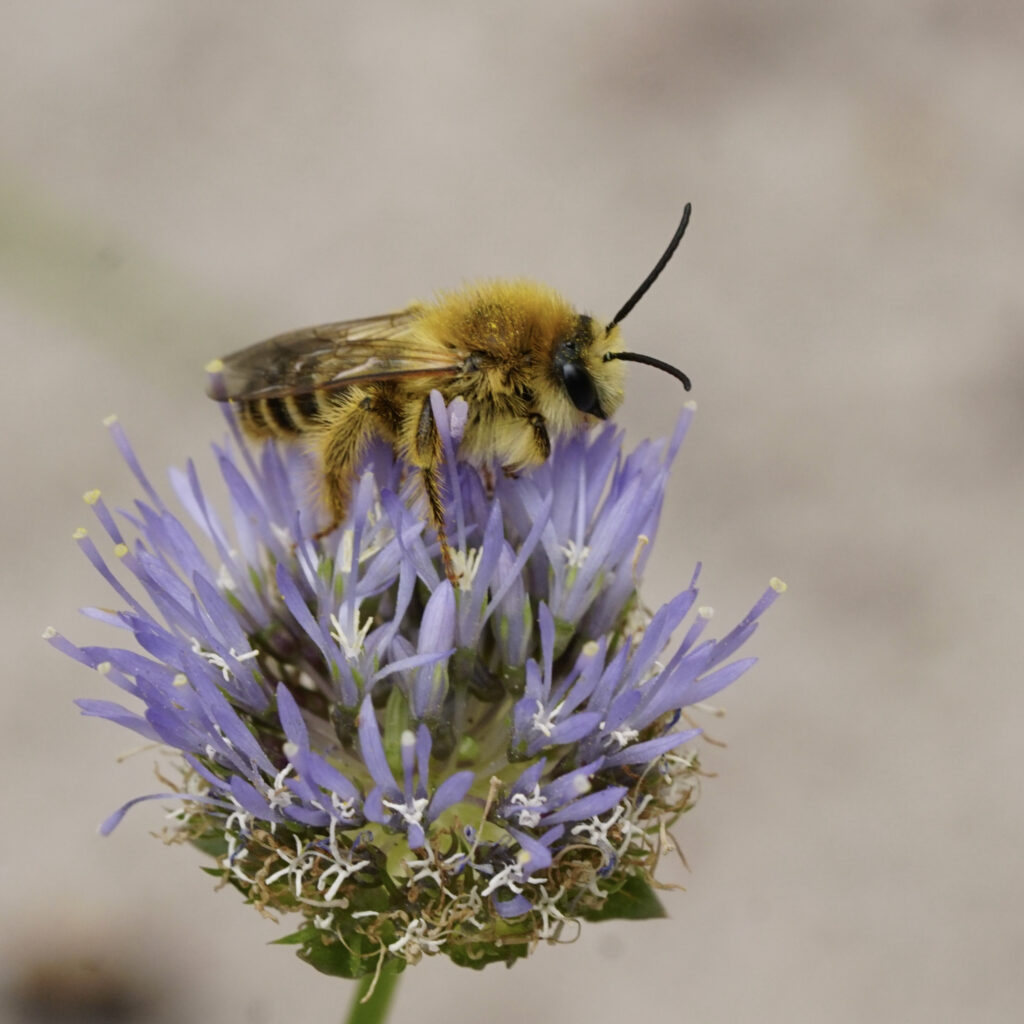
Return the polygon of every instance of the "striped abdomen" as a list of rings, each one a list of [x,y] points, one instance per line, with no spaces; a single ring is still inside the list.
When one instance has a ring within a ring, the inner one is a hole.
[[[326,408],[327,396],[322,393],[307,392],[266,398],[239,401],[235,403],[241,423],[248,434],[256,438],[274,437],[285,439],[295,438],[310,430],[320,422],[322,410]]]

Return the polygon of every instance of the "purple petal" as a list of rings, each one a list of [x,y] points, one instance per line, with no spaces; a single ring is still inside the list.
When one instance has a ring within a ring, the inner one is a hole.
[[[283,682],[278,685],[276,692],[278,716],[282,727],[288,739],[302,750],[307,750],[309,746],[309,738],[307,728],[301,712],[293,696]]]
[[[452,806],[462,801],[471,788],[475,776],[473,772],[468,770],[455,773],[444,780],[437,788],[430,802],[429,813],[430,820],[434,820]]]
[[[368,694],[362,702],[358,717],[358,734],[363,761],[377,786],[386,791],[397,792],[399,788],[394,778],[386,758],[371,698]],[[368,796],[367,805],[371,802]]]
[[[533,906],[529,899],[521,894],[516,894],[506,900],[502,900],[492,893],[491,900],[492,904],[499,915],[504,919],[510,919],[521,916],[531,911]]]
[[[544,825],[583,821],[607,812],[619,804],[629,791],[627,787],[620,787],[607,788],[584,796],[552,814],[544,816]]]
[[[606,765],[610,767],[635,764],[646,764],[654,761],[663,754],[685,743],[699,735],[704,730],[698,729],[693,729],[678,733],[669,733],[655,739],[631,745],[626,747],[617,753],[608,755],[606,759]]]

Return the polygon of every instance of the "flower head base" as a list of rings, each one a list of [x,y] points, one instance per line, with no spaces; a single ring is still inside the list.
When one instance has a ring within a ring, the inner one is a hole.
[[[626,456],[612,427],[560,444],[544,466],[516,480],[448,462],[448,531],[461,575],[455,587],[445,579],[436,538],[425,525],[414,477],[383,445],[369,453],[345,526],[324,541],[316,541],[316,512],[305,499],[311,466],[303,453],[269,444],[256,454],[243,442],[229,413],[232,438],[214,449],[227,496],[226,517],[217,513],[192,464],[170,476],[185,515],[174,514],[147,478],[116,420],[110,432],[146,496],[131,511],[113,515],[96,491],[86,496],[123,569],[116,571],[83,529],[77,543],[119,596],[123,610],[86,613],[133,635],[132,647],[79,647],[50,630],[48,640],[142,702],[142,714],[107,701],[79,701],[84,714],[110,719],[181,753],[176,791],[137,799],[177,797],[171,834],[213,853],[223,876],[265,912],[299,911],[305,922],[288,940],[319,969],[352,977],[440,952],[469,967],[514,960],[581,919],[661,914],[649,884],[669,826],[695,802],[700,763],[681,748],[697,735],[683,712],[741,676],[754,659],[731,659],[783,587],[775,580],[745,619],[719,641],[702,638],[709,617],[700,610],[671,647],[697,600],[696,571],[686,590],[651,616],[635,592],[656,531],[668,469],[693,413],[689,407],[669,443],[646,443]],[[447,450],[455,449],[465,408],[444,408],[435,395],[435,413]],[[104,833],[114,828],[134,800],[103,823]]]

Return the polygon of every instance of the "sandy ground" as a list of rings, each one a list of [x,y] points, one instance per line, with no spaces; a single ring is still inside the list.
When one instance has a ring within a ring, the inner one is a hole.
[[[64,963],[83,984],[127,982],[141,994],[122,1019],[253,1022],[340,1020],[349,985],[317,975],[268,941],[282,933],[199,872],[199,856],[154,842],[160,808],[141,808],[108,840],[94,826],[125,798],[153,788],[151,752],[117,764],[132,737],[77,715],[73,696],[114,697],[100,678],[55,655],[38,637],[52,623],[82,641],[109,638],[74,612],[107,596],[69,537],[87,515],[78,495],[96,485],[122,504],[135,494],[99,422],[116,410],[154,470],[205,449],[220,420],[202,393],[205,360],[284,328],[389,309],[472,276],[532,274],[599,314],[614,311],[658,256],[686,199],[695,207],[690,231],[673,265],[626,325],[630,345],[678,363],[692,375],[700,411],[678,466],[646,595],[652,604],[670,597],[702,558],[706,600],[725,629],[777,573],[791,585],[752,644],[762,663],[726,695],[703,802],[679,830],[692,873],[668,866],[670,921],[588,927],[575,945],[545,949],[513,971],[468,972],[434,961],[406,974],[395,1020],[591,1020],[919,1022],[1018,1020],[1024,998],[1020,629],[1024,294],[1024,7],[996,2],[735,3],[297,4],[60,2],[6,2],[0,20],[0,328],[4,354],[3,642],[10,655],[2,697],[3,842],[0,935],[8,1019],[18,1021],[15,994]],[[670,430],[682,395],[670,377],[636,368],[621,420],[633,440]]]

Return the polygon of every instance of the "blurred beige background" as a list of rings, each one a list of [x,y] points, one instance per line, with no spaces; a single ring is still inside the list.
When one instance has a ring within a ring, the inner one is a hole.
[[[386,310],[472,276],[531,274],[598,314],[612,314],[660,254],[686,199],[695,205],[690,231],[674,263],[626,324],[630,346],[676,362],[693,376],[700,412],[679,461],[646,597],[665,601],[704,559],[704,599],[727,629],[776,573],[791,585],[750,646],[763,662],[719,701],[729,710],[705,759],[718,774],[679,831],[692,874],[666,862],[670,921],[587,927],[578,943],[477,975],[434,960],[405,975],[396,1021],[636,1020],[898,1022],[1018,1021],[1024,999],[1024,849],[1021,506],[1024,411],[1024,7],[998,2],[637,2],[340,4],[6,2],[0,13],[0,331],[4,353],[4,552],[3,810],[0,971],[8,1020],[46,963],[73,962],[88,985],[125,976],[140,994],[121,1020],[255,1022],[340,1020],[349,984],[319,976],[267,941],[282,933],[199,872],[200,857],[150,839],[162,812],[148,804],[102,841],[94,826],[127,797],[153,789],[152,752],[115,764],[133,737],[76,715],[73,696],[116,696],[98,677],[55,655],[38,637],[52,623],[79,641],[109,639],[74,610],[110,598],[69,537],[87,517],[79,495],[96,485],[119,504],[135,495],[99,420],[117,410],[155,477],[220,434],[219,414],[202,395],[204,362],[283,328]],[[670,430],[683,395],[669,377],[637,368],[620,418],[632,440]]]

